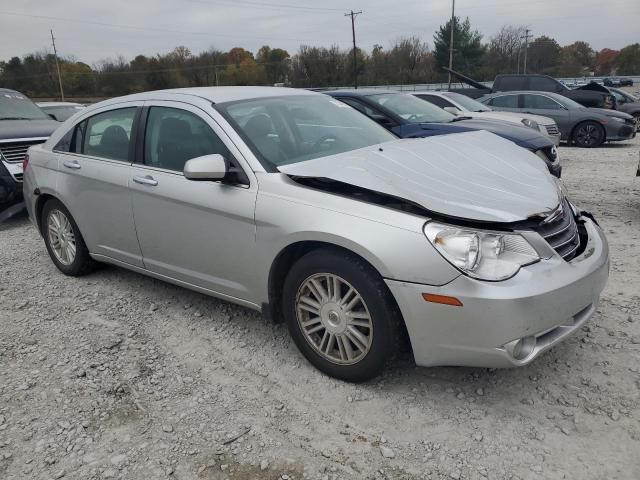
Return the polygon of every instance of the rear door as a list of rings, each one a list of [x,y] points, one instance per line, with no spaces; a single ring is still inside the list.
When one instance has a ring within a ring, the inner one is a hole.
[[[131,173],[136,131],[135,126],[142,102],[130,102],[103,108],[84,118],[73,127],[54,148],[59,160],[59,178],[57,188],[61,195],[61,199],[76,221],[91,253],[105,256],[131,265],[142,266],[142,257],[135,230],[128,183]]]
[[[257,183],[241,157],[240,153],[213,118],[196,106],[182,102],[159,101],[146,103],[143,115],[144,133],[137,150],[137,161],[128,181],[132,194],[136,228],[146,268],[150,271],[236,299],[246,300],[253,275],[252,268],[255,248],[255,229],[254,214],[257,191]],[[190,159],[207,154],[222,154],[237,174],[223,182],[189,180],[183,176],[184,164]]]

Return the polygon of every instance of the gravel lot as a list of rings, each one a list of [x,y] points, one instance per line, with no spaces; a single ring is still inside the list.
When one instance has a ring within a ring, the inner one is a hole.
[[[83,279],[66,278],[55,269],[38,234],[24,216],[0,225],[0,479],[7,479],[286,479],[561,479],[640,479],[640,179],[634,176],[640,153],[640,139],[593,150],[562,148],[565,182],[575,203],[595,214],[608,234],[612,256],[611,278],[596,316],[584,330],[528,367],[512,370],[457,368],[417,368],[407,359],[401,359],[375,383],[350,385],[320,375],[300,356],[283,326],[272,326],[252,311],[113,267],[105,267]]]

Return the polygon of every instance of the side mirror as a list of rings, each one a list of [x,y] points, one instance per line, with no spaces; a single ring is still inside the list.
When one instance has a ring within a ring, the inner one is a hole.
[[[452,106],[447,106],[449,107],[445,107],[442,109],[449,113],[457,116],[458,115],[461,113],[461,110],[456,107]]]
[[[213,180],[223,180],[227,174],[227,163],[223,156],[219,154],[210,154],[188,160],[185,164],[183,172],[185,177],[190,180],[202,181]]]
[[[52,119],[56,121],[58,121],[58,120],[54,114],[50,113],[46,114]]]

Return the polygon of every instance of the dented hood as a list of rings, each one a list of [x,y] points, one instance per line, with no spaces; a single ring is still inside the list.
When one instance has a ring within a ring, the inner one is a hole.
[[[554,178],[549,174],[543,161],[533,154],[500,137],[484,131],[476,131],[425,138],[399,140],[344,153],[278,167],[280,171],[292,176],[330,179],[407,200],[435,213],[463,219],[492,222],[514,222],[555,209],[560,202],[561,193]]]

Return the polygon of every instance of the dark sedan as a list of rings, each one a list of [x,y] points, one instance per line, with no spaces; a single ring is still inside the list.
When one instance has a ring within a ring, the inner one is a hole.
[[[636,127],[634,118],[626,113],[614,110],[584,107],[576,102],[561,95],[549,92],[523,91],[493,93],[477,99],[496,110],[536,114],[546,116],[554,119],[561,131],[561,140],[573,143],[579,147],[591,148],[601,146],[604,142],[628,140],[635,136]]]
[[[557,148],[548,138],[526,127],[515,126],[505,122],[474,119],[467,117],[453,115],[429,103],[410,95],[395,91],[371,89],[360,89],[356,90],[340,90],[323,92],[353,107],[376,121],[395,134],[402,138],[426,137],[478,130],[485,130],[511,141],[535,154],[545,162],[553,175],[560,177],[561,169]]]

